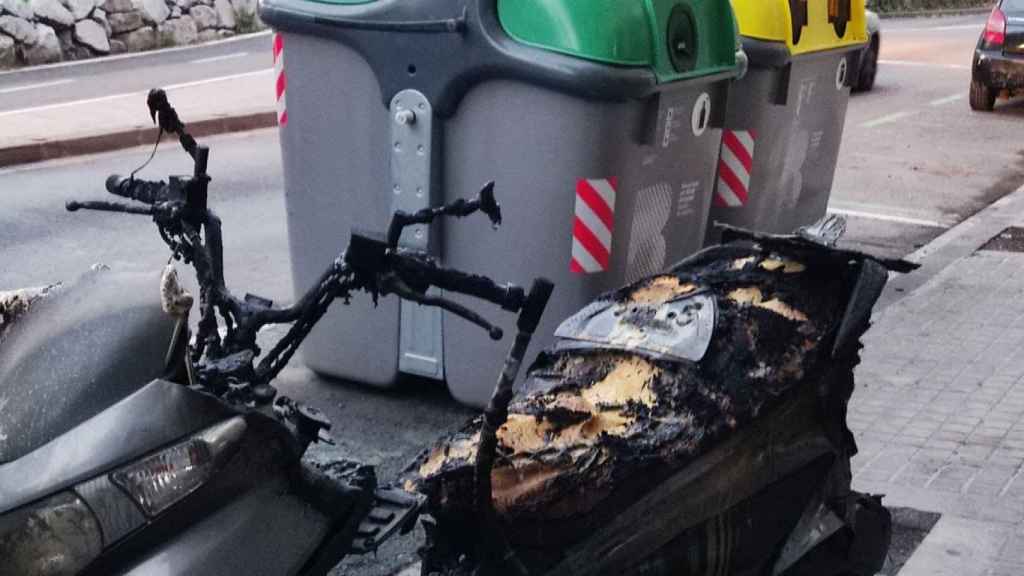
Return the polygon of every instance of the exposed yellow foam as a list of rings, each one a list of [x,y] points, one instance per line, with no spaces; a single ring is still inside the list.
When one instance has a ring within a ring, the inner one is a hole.
[[[728,298],[740,304],[748,305],[757,307],[771,311],[788,319],[800,322],[806,322],[808,319],[805,314],[782,301],[776,298],[765,301],[762,293],[760,289],[756,287],[745,287],[736,289],[729,293]]]
[[[783,273],[789,274],[800,273],[806,270],[806,266],[802,263],[790,260],[772,259],[766,259],[759,265],[764,269],[768,271],[774,271],[782,269]]]
[[[697,286],[691,283],[682,283],[676,276],[658,276],[645,286],[637,289],[630,295],[629,300],[634,303],[649,304],[658,304],[670,301],[678,297],[695,291]]]
[[[477,433],[471,439],[462,439],[436,448],[420,468],[418,473],[422,477],[428,477],[434,475],[442,469],[446,462],[453,461],[469,461],[475,459],[481,434]]]

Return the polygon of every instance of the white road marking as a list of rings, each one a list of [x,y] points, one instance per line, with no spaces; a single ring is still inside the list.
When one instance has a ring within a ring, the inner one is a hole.
[[[938,221],[930,220],[886,214],[844,209],[840,208],[829,208],[827,212],[845,216],[875,220],[904,224],[944,229],[948,229],[949,226]]]
[[[138,91],[100,97],[19,109],[4,111],[0,112],[0,118],[25,113],[32,113],[75,106],[85,104],[89,104],[148,94],[148,91]],[[168,91],[248,77],[272,73],[274,68],[267,68],[256,71],[217,77],[201,80],[163,86]]]
[[[901,111],[877,118],[873,120],[860,124],[860,127],[865,128],[871,128],[897,121],[907,117],[912,116],[918,113],[917,111]]]
[[[200,64],[209,63],[239,58],[247,56],[249,53],[244,51],[229,54],[204,58],[196,59],[189,62],[192,64]]]
[[[951,64],[928,62],[915,61],[897,60],[879,60],[878,63],[884,65],[906,66],[913,67],[925,67],[964,70],[970,69],[970,66],[965,64]]]
[[[6,88],[0,88],[0,94],[4,94],[30,90],[49,87],[72,83],[76,80],[70,79],[63,79],[61,80],[22,85]]]
[[[958,94],[934,100],[929,103],[930,106],[937,107],[956,102],[965,98],[965,94]]]

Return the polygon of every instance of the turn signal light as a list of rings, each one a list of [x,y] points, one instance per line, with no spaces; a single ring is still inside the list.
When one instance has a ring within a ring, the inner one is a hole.
[[[208,481],[218,467],[235,449],[246,429],[244,418],[236,417],[208,429],[184,441],[121,468],[110,474],[110,480],[128,494],[149,518],[154,517],[190,494]]]

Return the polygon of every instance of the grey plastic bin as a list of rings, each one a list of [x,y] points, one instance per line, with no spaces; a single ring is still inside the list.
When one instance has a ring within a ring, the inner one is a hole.
[[[581,47],[544,45],[543,29],[536,38],[512,38],[502,23],[502,0],[418,0],[330,4],[296,0],[264,0],[260,15],[281,34],[287,81],[287,123],[280,130],[293,272],[297,290],[305,290],[346,243],[352,227],[385,229],[393,209],[409,210],[473,194],[492,179],[504,214],[504,226],[495,232],[482,217],[407,231],[402,244],[428,248],[449,266],[524,285],[539,275],[554,280],[556,289],[529,355],[547,345],[557,324],[598,294],[655,271],[699,249],[704,238],[728,88],[735,71],[735,30],[728,2],[670,1],[648,18],[649,2],[629,1],[638,26],[661,21],[690,59],[670,58],[663,30],[650,29],[651,62],[629,65],[599,61],[600,50],[618,40]],[[338,306],[325,317],[304,346],[303,359],[314,371],[379,386],[392,386],[403,373],[444,380],[460,402],[481,406],[489,398],[509,342],[492,342],[481,329],[439,311],[387,297],[375,311],[367,297],[359,296],[347,307]],[[589,11],[608,0],[588,4],[568,0],[514,0],[540,10]],[[459,299],[512,333],[514,317],[472,301]],[[722,38],[697,42],[697,33]],[[600,35],[631,33],[614,27]]]

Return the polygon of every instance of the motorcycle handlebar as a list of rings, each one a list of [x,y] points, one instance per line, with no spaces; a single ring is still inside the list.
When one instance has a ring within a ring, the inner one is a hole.
[[[502,285],[485,276],[468,273],[439,266],[434,258],[419,250],[389,247],[386,237],[377,233],[353,231],[345,257],[345,261],[357,275],[368,280],[370,285],[375,285],[385,292],[392,292],[403,298],[427,305],[441,307],[488,330],[493,339],[500,339],[501,331],[486,321],[479,315],[454,302],[438,297],[426,295],[430,288],[437,288],[449,292],[458,293],[489,302],[509,311],[521,312],[527,304],[528,298],[523,288],[512,284]]]

